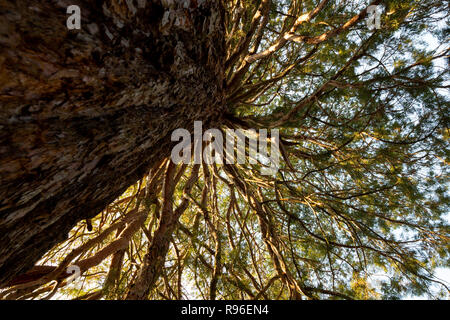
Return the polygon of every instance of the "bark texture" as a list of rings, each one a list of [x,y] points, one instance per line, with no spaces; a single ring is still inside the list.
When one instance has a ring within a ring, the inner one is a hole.
[[[54,245],[66,238],[69,231],[78,221],[94,216],[146,173],[155,162],[171,153],[170,135],[175,128],[192,129],[194,120],[202,120],[206,126],[215,122],[224,111],[223,94],[224,27],[223,22],[224,13],[220,1],[184,0],[35,1],[25,0],[1,0],[0,8],[0,285],[31,268],[42,255]],[[76,4],[81,8],[82,20],[81,30],[70,31],[66,28],[67,6]]]
[[[184,196],[180,204],[174,210],[173,205],[173,194],[180,175],[175,175],[175,164],[169,161],[163,188],[163,203],[158,227],[154,233],[153,237],[143,261],[144,262],[140,268],[136,278],[128,290],[126,297],[127,300],[146,300],[149,293],[154,287],[163,270],[166,257],[170,245],[170,241],[179,219],[189,205],[189,201],[187,195],[189,195],[194,185],[198,178],[199,165],[194,165],[190,177],[186,182],[183,191]],[[179,170],[184,173],[185,167]]]

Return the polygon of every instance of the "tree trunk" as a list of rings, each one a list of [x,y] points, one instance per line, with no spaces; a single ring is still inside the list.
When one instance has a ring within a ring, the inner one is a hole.
[[[94,216],[145,174],[154,163],[170,154],[172,131],[177,128],[192,129],[194,120],[202,120],[205,126],[213,125],[223,113],[225,107],[223,102],[224,14],[220,1],[188,0],[159,0],[59,1],[1,0],[0,5],[0,244],[0,284],[4,284],[14,276],[30,269],[43,254],[53,246],[66,238],[69,231],[78,221]],[[78,5],[82,11],[81,30],[68,30],[66,25],[68,5]]]

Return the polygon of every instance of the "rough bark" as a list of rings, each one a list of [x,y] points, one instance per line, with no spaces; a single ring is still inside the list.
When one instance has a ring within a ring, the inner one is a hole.
[[[164,202],[162,207],[159,225],[155,232],[147,253],[144,258],[144,262],[140,269],[136,278],[129,290],[126,297],[127,300],[146,300],[150,291],[153,289],[163,270],[164,264],[169,247],[171,238],[180,217],[187,208],[189,204],[188,198],[184,197],[182,201],[175,210],[173,208],[172,197],[176,183],[173,181],[175,167],[173,163],[169,163],[166,175],[166,180],[164,184],[164,190],[163,194]],[[190,194],[193,186],[198,177],[199,166],[195,165],[191,174],[184,188],[184,195]]]
[[[168,155],[171,147],[170,134],[176,128],[192,129],[194,120],[202,120],[207,125],[217,120],[224,111],[223,94],[223,67],[224,51],[223,10],[219,1],[185,0],[163,1],[159,0],[59,1],[1,0],[0,6],[0,284],[5,284],[14,276],[30,269],[47,250],[64,239],[77,221],[94,216],[146,173],[153,163]],[[66,7],[75,4],[81,7],[82,29],[69,31],[66,27]]]

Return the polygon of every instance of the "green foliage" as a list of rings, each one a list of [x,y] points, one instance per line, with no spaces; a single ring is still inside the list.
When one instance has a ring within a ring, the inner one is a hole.
[[[298,293],[311,299],[400,299],[410,295],[444,298],[449,289],[433,277],[436,267],[449,267],[448,184],[449,145],[448,44],[443,36],[448,32],[448,6],[440,1],[393,0],[383,2],[382,28],[371,33],[363,20],[316,45],[308,40],[338,28],[366,7],[368,1],[329,1],[311,21],[299,25],[293,34],[306,37],[301,41],[289,41],[274,52],[248,65],[245,59],[268,49],[293,27],[297,17],[314,9],[319,1],[271,1],[266,21],[262,16],[253,29],[254,16],[266,1],[227,1],[227,30],[228,58],[237,52],[236,59],[227,69],[229,116],[223,127],[279,128],[286,156],[276,177],[260,176],[258,165],[204,166],[189,196],[190,205],[181,217],[165,260],[165,267],[149,298],[209,298],[212,280],[217,280],[217,299],[291,299]],[[146,223],[130,242],[121,267],[121,275],[115,288],[108,291],[107,298],[123,298],[142,264],[158,224],[163,195],[160,186],[153,197],[143,199],[141,207],[150,212]],[[130,202],[113,204],[96,220],[98,225],[107,227],[135,206],[140,190],[135,185],[121,199],[132,196]],[[191,171],[190,166],[176,187],[172,200],[177,205],[184,199],[185,182]],[[70,241],[53,250],[61,258],[67,254],[60,249],[68,245],[74,247],[86,241],[78,228]],[[85,278],[89,282],[104,278],[105,274]],[[64,291],[65,295],[74,296],[82,292]],[[262,31],[259,44],[257,38],[258,25]],[[241,69],[240,81],[233,83]],[[259,50],[248,53],[255,44]],[[248,35],[251,39],[246,47],[245,39]],[[103,247],[100,242],[93,252]]]

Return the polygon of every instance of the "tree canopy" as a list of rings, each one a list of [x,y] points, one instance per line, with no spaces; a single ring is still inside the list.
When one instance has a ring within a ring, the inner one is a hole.
[[[281,164],[277,175],[269,176],[260,174],[262,163],[228,164],[174,164],[169,156],[153,163],[149,172],[89,221],[81,220],[70,232],[68,238],[54,247],[27,273],[19,275],[0,291],[2,299],[47,299],[54,298],[99,299],[396,299],[410,295],[437,298],[448,297],[449,285],[435,277],[435,268],[449,267],[448,182],[449,149],[448,2],[436,0],[388,0],[384,1],[334,0],[223,0],[225,57],[218,57],[223,64],[225,110],[213,124],[219,129],[279,129]],[[368,29],[367,23],[369,5],[379,5],[381,12],[381,29]],[[66,269],[71,266],[78,266],[81,276],[73,279]],[[159,1],[176,6],[183,1]],[[128,10],[124,1],[114,1]]]

